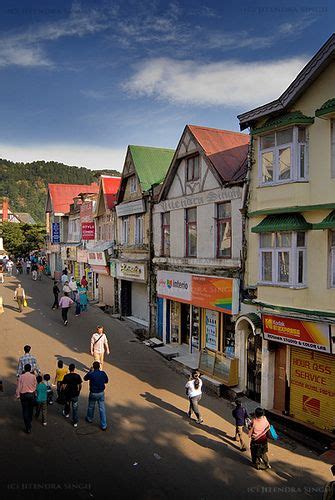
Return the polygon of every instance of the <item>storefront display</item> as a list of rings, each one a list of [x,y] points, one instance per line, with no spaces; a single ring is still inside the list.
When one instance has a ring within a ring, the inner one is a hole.
[[[200,345],[200,308],[192,306],[192,311],[191,332],[191,338],[192,348],[197,349],[199,349]]]
[[[170,310],[170,338],[172,343],[178,343],[179,341],[180,329],[180,317],[181,305],[179,302],[171,301]]]
[[[222,353],[214,352],[205,349],[201,351],[199,363],[199,370],[207,375],[216,379],[221,382],[225,385],[229,387],[233,387],[238,385],[238,359],[233,357],[229,357]]]
[[[219,316],[218,312],[207,309],[205,311],[204,318],[205,340],[205,344],[206,348],[216,351],[218,348],[218,343],[219,321]]]

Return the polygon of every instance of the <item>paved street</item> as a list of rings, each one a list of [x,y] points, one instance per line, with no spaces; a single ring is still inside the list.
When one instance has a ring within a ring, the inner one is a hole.
[[[29,307],[20,315],[17,311],[13,296],[16,278],[7,279],[0,289],[0,295],[4,296],[5,312],[0,317],[1,350],[0,377],[4,386],[4,393],[0,393],[0,428],[1,498],[5,500],[15,498],[70,498],[74,499],[109,498],[164,499],[171,498],[200,499],[235,498],[322,498],[322,485],[329,479],[329,465],[322,463],[313,452],[286,438],[282,438],[277,444],[270,444],[271,471],[256,471],[250,465],[250,453],[241,454],[231,439],[233,432],[230,403],[204,394],[201,404],[203,411],[204,423],[201,427],[185,418],[187,403],[184,390],[185,378],[171,369],[167,361],[138,341],[124,323],[110,318],[95,307],[90,307],[89,312],[76,318],[71,310],[68,328],[63,326],[59,311],[51,311],[52,295],[52,281],[44,277],[42,282],[34,282],[25,275],[21,280],[28,296]],[[50,372],[53,378],[57,359],[61,358],[67,363],[74,362],[82,375],[92,365],[89,350],[90,336],[97,324],[103,324],[110,340],[111,354],[105,366],[110,380],[106,394],[107,413],[109,428],[105,433],[100,430],[97,421],[90,425],[84,421],[88,390],[85,382],[80,400],[80,420],[78,429],[73,428],[70,421],[63,419],[60,406],[56,404],[48,408],[48,426],[44,429],[40,422],[33,422],[32,435],[26,435],[23,431],[20,403],[14,399],[16,364],[25,344],[30,344],[43,372]]]

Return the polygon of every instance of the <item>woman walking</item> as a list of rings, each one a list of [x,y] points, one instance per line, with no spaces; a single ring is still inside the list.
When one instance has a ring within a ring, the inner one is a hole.
[[[197,370],[193,371],[189,381],[185,385],[187,395],[189,399],[189,407],[188,416],[190,419],[193,411],[197,418],[197,423],[202,424],[203,420],[200,413],[198,405],[202,395],[202,381],[200,378],[200,374]]]
[[[62,318],[65,326],[68,324],[68,320],[67,317],[69,309],[74,302],[73,301],[68,295],[69,294],[65,292],[63,298],[62,296],[59,302],[59,306],[61,309]]]
[[[270,429],[270,425],[266,417],[262,408],[258,407],[255,411],[255,416],[252,420],[252,424],[249,432],[249,436],[251,439],[250,446],[252,462],[257,470],[262,469],[271,469],[271,468],[267,454],[268,450],[268,446],[267,433]]]

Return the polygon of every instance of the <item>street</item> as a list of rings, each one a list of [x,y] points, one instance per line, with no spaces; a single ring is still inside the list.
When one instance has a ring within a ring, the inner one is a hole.
[[[0,291],[4,301],[5,312],[0,317],[1,350],[0,375],[5,390],[0,395],[0,458],[1,468],[0,479],[2,499],[109,498],[168,499],[263,498],[322,498],[323,484],[330,479],[329,466],[321,461],[315,453],[282,435],[278,442],[269,444],[270,471],[258,471],[250,466],[250,449],[243,455],[231,438],[234,434],[231,413],[232,407],[228,401],[204,394],[201,401],[204,423],[199,425],[186,419],[187,401],[184,388],[186,379],[171,368],[166,360],[137,340],[126,323],[111,318],[94,306],[78,317],[70,310],[68,327],[63,327],[60,311],[52,311],[52,280],[44,276],[42,282],[33,282],[30,276],[23,275],[19,277],[28,297],[28,306],[20,315],[13,297],[17,277],[6,277]],[[24,434],[20,402],[14,398],[17,362],[25,344],[30,344],[43,373],[49,372],[53,381],[57,360],[62,358],[66,365],[73,361],[82,377],[93,361],[89,351],[91,336],[98,324],[103,324],[109,340],[111,355],[105,358],[105,369],[109,377],[109,383],[106,390],[107,432],[100,431],[97,412],[94,423],[89,424],[84,421],[87,406],[88,384],[84,382],[79,402],[79,426],[74,430],[70,420],[62,418],[62,407],[55,403],[48,407],[48,425],[45,429],[40,423],[34,420],[31,435]]]

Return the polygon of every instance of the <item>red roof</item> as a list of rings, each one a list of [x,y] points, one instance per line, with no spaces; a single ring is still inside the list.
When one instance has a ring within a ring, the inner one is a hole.
[[[243,180],[247,170],[247,158],[248,152],[249,136],[241,133],[211,128],[191,125],[188,125],[188,127],[204,151],[206,155],[224,182],[235,181]]]
[[[101,176],[103,193],[104,195],[106,208],[111,209],[113,208],[116,202],[117,194],[121,181],[121,177],[103,176]]]
[[[52,207],[54,213],[62,213],[64,214],[68,212],[70,208],[70,204],[73,203],[73,199],[81,193],[98,193],[99,189],[98,184],[94,183],[89,185],[71,184],[48,184]]]

